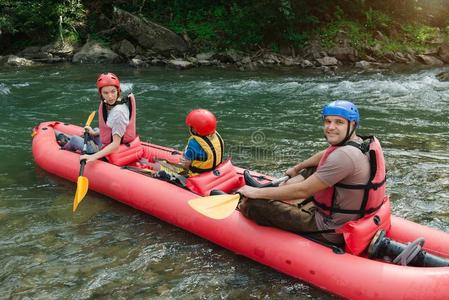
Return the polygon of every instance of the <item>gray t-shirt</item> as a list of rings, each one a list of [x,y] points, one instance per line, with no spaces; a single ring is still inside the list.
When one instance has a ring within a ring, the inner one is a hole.
[[[108,113],[108,116],[106,124],[108,127],[112,129],[112,136],[114,135],[118,135],[121,137],[123,137],[126,131],[126,129],[129,123],[129,118],[130,112],[128,106],[125,104],[115,105]]]
[[[333,186],[337,183],[350,184],[350,185],[361,184],[366,184],[369,179],[370,171],[369,158],[367,154],[363,154],[360,150],[353,146],[347,145],[338,148],[329,155],[324,164],[319,167],[315,173],[318,178],[329,186]],[[344,209],[359,210],[363,197],[364,191],[359,189],[346,189],[335,187],[335,206]],[[359,218],[361,215],[334,213],[330,217],[317,212],[315,216],[316,223],[319,230],[334,229],[339,227],[349,221]],[[326,238],[334,242],[342,242],[342,236],[334,234],[325,234]]]

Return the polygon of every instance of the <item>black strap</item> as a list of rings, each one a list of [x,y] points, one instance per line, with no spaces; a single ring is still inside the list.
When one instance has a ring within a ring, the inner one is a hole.
[[[377,183],[374,183],[370,182],[367,184],[356,184],[352,185],[340,183],[335,184],[336,187],[347,189],[376,189],[384,185],[386,181],[386,177],[384,177],[384,178],[381,182]]]
[[[210,148],[213,156],[213,160],[212,167],[208,168],[205,169],[192,166],[189,167],[190,170],[195,173],[202,173],[214,170],[221,162],[222,161],[218,162],[217,159],[217,155],[216,150],[213,145],[211,141],[206,137],[195,135],[196,136],[202,139]],[[221,137],[216,133],[217,136],[221,147],[221,158],[223,158],[223,141]]]
[[[223,161],[224,151],[224,144],[223,140],[220,135],[219,135],[217,131],[216,134],[218,138],[220,145],[221,150],[220,153],[221,151],[220,161],[216,163],[218,164],[216,165],[218,165]]]

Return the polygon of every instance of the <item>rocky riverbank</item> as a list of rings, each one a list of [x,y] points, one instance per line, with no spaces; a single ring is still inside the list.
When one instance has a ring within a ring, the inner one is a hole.
[[[318,41],[311,42],[299,53],[295,53],[291,48],[281,54],[264,49],[251,53],[247,53],[231,49],[223,52],[200,52],[195,49],[186,35],[180,36],[158,24],[147,21],[120,9],[115,9],[113,21],[109,29],[100,33],[111,37],[111,46],[107,47],[92,39],[88,39],[86,43],[79,47],[60,42],[40,47],[29,47],[14,55],[0,56],[0,65],[21,66],[67,62],[78,64],[89,63],[126,63],[134,67],[165,66],[178,69],[185,69],[204,66],[225,67],[233,67],[243,70],[254,70],[260,67],[282,66],[319,69],[326,73],[334,73],[340,66],[348,66],[368,71],[386,69],[393,64],[441,66],[449,64],[449,44],[436,42],[432,45],[433,50],[423,53],[418,53],[412,50],[400,52],[382,51],[380,44],[372,47],[365,47],[362,54],[352,47],[349,40],[344,32],[340,32],[336,38],[334,47],[330,49],[324,49]],[[378,39],[386,38],[379,32]]]

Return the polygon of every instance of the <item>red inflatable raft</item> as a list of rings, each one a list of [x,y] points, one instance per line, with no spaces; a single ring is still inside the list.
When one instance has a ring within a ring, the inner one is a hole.
[[[236,211],[228,218],[221,220],[214,220],[199,214],[188,205],[188,200],[199,197],[199,193],[206,193],[214,188],[230,191],[243,185],[242,169],[233,167],[230,162],[226,163],[222,175],[202,174],[200,179],[190,185],[197,193],[167,182],[110,164],[104,161],[96,161],[86,166],[84,174],[89,180],[89,189],[103,194],[174,225],[189,231],[236,253],[247,257],[334,294],[350,299],[449,299],[449,267],[435,267],[431,268],[400,266],[349,254],[336,254],[331,248],[321,245],[299,235],[274,228],[259,226]],[[35,128],[32,149],[34,159],[39,166],[49,172],[73,182],[77,180],[79,169],[79,155],[72,152],[60,150],[55,138],[55,130],[69,134],[82,134],[82,128],[57,122],[44,122]],[[449,257],[449,234],[396,217],[392,216],[392,225],[386,236],[398,241],[409,242],[421,237],[425,238],[424,250],[442,257]],[[145,149],[144,155],[150,160],[156,157],[175,162],[179,160],[180,153],[172,149],[146,143],[142,143]]]

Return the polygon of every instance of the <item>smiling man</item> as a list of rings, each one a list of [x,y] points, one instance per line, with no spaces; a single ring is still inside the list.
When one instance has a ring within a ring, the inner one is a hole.
[[[361,121],[356,105],[348,101],[340,100],[330,103],[324,107],[322,111],[323,129],[325,137],[329,145],[327,149],[318,153],[290,168],[285,173],[292,178],[278,187],[257,188],[246,186],[239,190],[244,197],[239,207],[244,215],[261,225],[272,226],[299,233],[313,233],[317,239],[337,244],[344,244],[343,234],[335,232],[347,222],[360,219],[369,223],[375,212],[381,207],[385,200],[385,167],[383,154],[378,140],[374,137],[362,138],[356,135],[356,129]],[[374,235],[378,228],[374,226],[366,235]],[[297,204],[297,199],[307,199]]]

